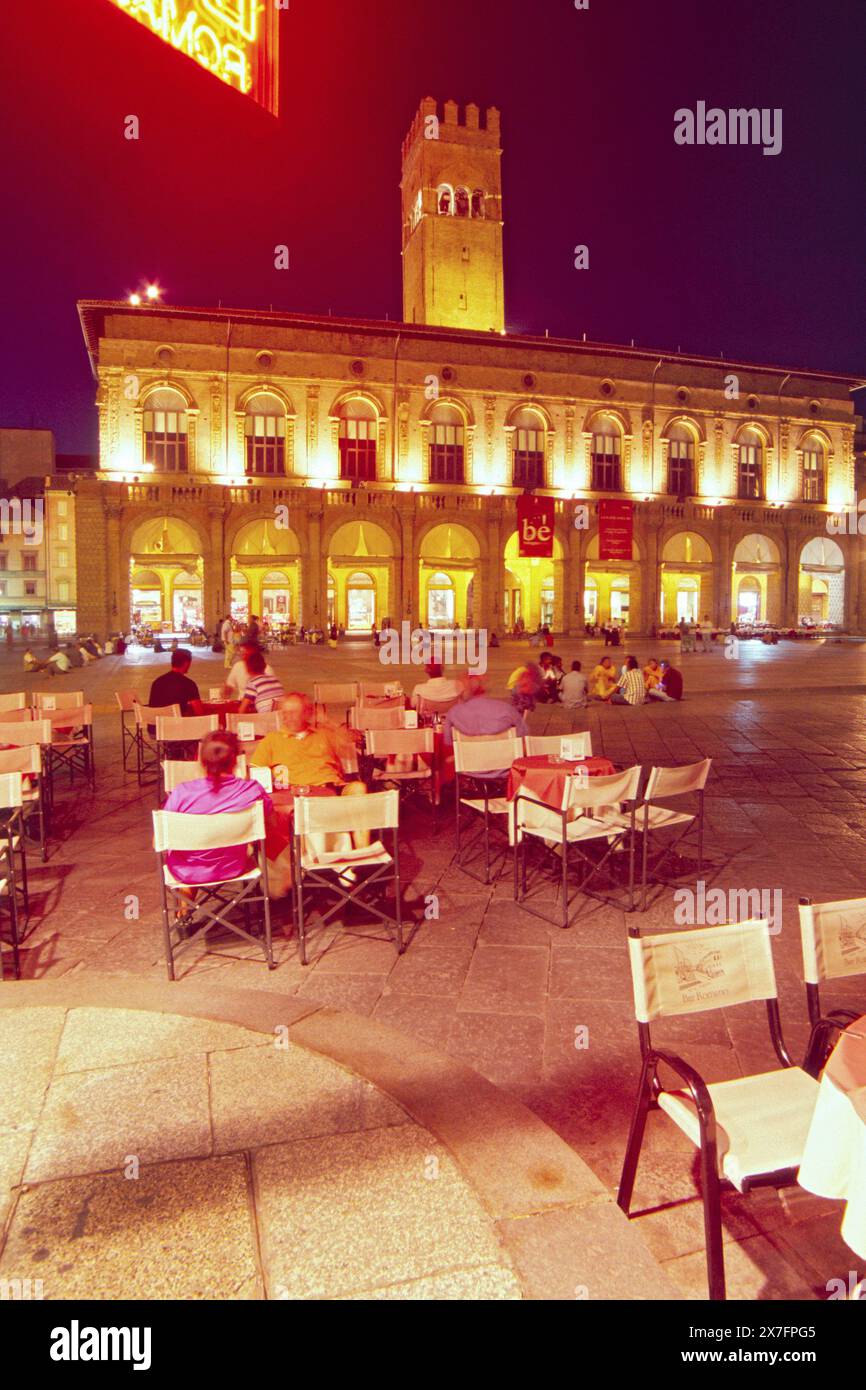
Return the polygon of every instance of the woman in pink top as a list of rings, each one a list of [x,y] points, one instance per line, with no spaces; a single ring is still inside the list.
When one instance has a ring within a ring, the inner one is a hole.
[[[207,733],[201,744],[200,758],[206,773],[205,777],[181,784],[170,793],[164,807],[167,811],[206,815],[221,814],[246,809],[259,801],[263,802],[266,817],[272,811],[272,802],[258,781],[236,778],[234,771],[239,753],[238,740],[234,734],[223,731]],[[176,878],[191,885],[229,880],[243,875],[251,866],[249,845],[242,845],[203,851],[170,851],[167,856],[167,865]]]

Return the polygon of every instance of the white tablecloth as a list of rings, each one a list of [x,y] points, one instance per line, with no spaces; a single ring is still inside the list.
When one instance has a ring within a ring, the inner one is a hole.
[[[866,1259],[866,1121],[861,1088],[851,1089],[851,1075],[840,1075],[838,1081],[826,1071],[820,1083],[819,1093],[798,1176],[799,1185],[821,1197],[843,1200],[846,1204],[841,1232],[843,1240],[861,1258]],[[851,1048],[856,1041],[848,1039],[846,1045]],[[827,1071],[832,1072],[832,1057]]]

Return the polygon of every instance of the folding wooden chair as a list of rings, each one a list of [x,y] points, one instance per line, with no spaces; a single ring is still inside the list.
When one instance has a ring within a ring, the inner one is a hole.
[[[206,770],[200,761],[165,759],[162,763],[162,784],[167,797],[178,786],[191,781],[203,779],[207,776]],[[238,756],[234,775],[242,779],[248,779],[249,773],[246,756],[242,754]]]
[[[347,682],[337,683],[315,682],[313,689],[313,695],[317,718],[321,717],[326,720],[332,717],[332,711],[339,711],[341,715],[341,722],[347,722],[349,710],[354,707],[359,698],[359,682]]]
[[[179,704],[163,707],[150,707],[136,702],[134,709],[136,728],[136,770],[139,786],[143,785],[146,774],[152,771],[156,773],[158,783],[160,772],[160,760],[156,737],[156,720],[161,717],[181,718],[181,708]]]
[[[812,1031],[812,1048],[803,1062],[804,1069],[817,1076],[822,1069],[831,1050],[833,1034],[846,1028],[866,1012],[866,898],[844,900],[815,904],[808,898],[801,898],[799,912],[808,1013]],[[856,976],[861,978],[862,991],[854,1008],[833,1008],[825,1014],[821,1007],[820,986],[823,981],[847,979]]]
[[[42,756],[39,744],[35,743],[23,747],[0,750],[0,773],[22,773],[22,800],[21,817],[25,834],[38,842],[43,862],[47,859],[47,840],[46,813],[42,773]],[[28,827],[35,816],[39,830],[38,837],[32,835]]]
[[[488,738],[466,737],[454,730],[456,846],[455,863],[469,875],[486,884],[493,882],[490,834],[492,827],[504,836],[502,860],[504,864],[507,842],[507,823],[512,810],[504,794],[509,767],[522,753],[522,741],[514,731]],[[481,831],[466,844],[462,840],[461,807],[467,807],[481,817]],[[484,877],[473,868],[475,860],[471,853],[484,843]],[[504,830],[496,824],[501,817],[507,818]]]
[[[8,693],[0,694],[0,716],[5,720],[10,711],[23,711],[28,709],[28,696],[29,692],[14,692]]]
[[[359,689],[359,699],[362,706],[368,699],[403,698],[400,696],[391,694],[392,689],[400,685],[399,681],[383,682],[373,682],[361,681]]]
[[[279,711],[258,714],[252,713],[248,714],[230,713],[226,715],[226,729],[235,734],[245,749],[251,749],[257,740],[281,728],[281,716]]]
[[[652,836],[676,828],[677,833],[661,847],[651,866],[653,881],[657,883],[675,883],[677,878],[667,879],[660,876],[659,867],[671,854],[692,829],[696,830],[698,859],[697,868],[690,862],[689,873],[700,875],[703,867],[704,789],[712,763],[710,758],[694,764],[670,768],[653,767],[650,772],[641,804],[637,810],[636,819],[637,831],[643,835],[641,880],[642,884],[641,912],[646,911],[649,867],[649,841]],[[687,796],[697,796],[697,811],[679,811],[657,804],[661,799],[670,800]]]
[[[336,902],[321,916],[322,926],[345,904],[358,903],[392,928],[398,955],[403,953],[401,890],[399,864],[399,793],[393,789],[384,792],[348,797],[298,797],[294,799],[293,830],[293,874],[296,912],[299,934],[299,955],[302,966],[307,964],[306,941],[305,890],[319,887],[336,898]],[[349,835],[353,832],[391,829],[392,848],[390,853],[380,839],[368,847],[328,850],[320,847],[328,835]],[[394,879],[395,909],[393,917],[367,899],[372,886],[387,878]],[[360,877],[360,870],[374,869],[370,876]]]
[[[135,756],[137,747],[137,731],[134,710],[139,701],[136,692],[129,690],[115,691],[115,699],[119,708],[120,716],[121,742],[122,760],[124,771],[128,771],[128,760],[130,755]]]
[[[5,723],[30,722],[38,712],[29,707],[19,707],[3,710],[0,714],[0,718]]]
[[[361,707],[356,707],[349,711],[349,721],[350,727],[365,733],[371,730],[381,731],[403,729],[405,725],[403,716],[405,711],[402,705],[383,709]]]
[[[449,710],[459,703],[460,697],[458,696],[452,699],[443,701],[432,701],[419,696],[418,707],[419,720],[437,727],[443,724]]]
[[[366,737],[366,751],[374,762],[384,760],[385,766],[373,767],[372,782],[394,786],[407,796],[423,789],[427,791],[436,829],[435,780],[433,774],[433,759],[435,747],[435,732],[430,728],[411,730],[371,730]],[[430,758],[428,764],[423,761],[424,757]]]
[[[261,909],[263,924],[263,951],[269,969],[274,969],[265,848],[264,804],[259,802],[244,810],[212,815],[153,811],[154,847],[158,856],[164,939],[168,977],[175,980],[175,958],[216,930],[227,930],[257,946],[261,943],[251,932],[250,908]],[[245,845],[254,846],[256,857],[246,872],[233,879],[188,884],[174,875],[167,864],[167,853],[174,851],[210,851]],[[191,909],[181,921],[176,920],[176,910],[180,904]],[[187,892],[194,888],[197,896],[191,903]],[[242,915],[243,926],[237,920],[237,913]]]
[[[207,733],[218,731],[219,725],[219,718],[216,714],[190,717],[166,716],[157,716],[155,741],[160,769],[163,761],[171,759],[172,750],[187,749],[194,745],[199,745]],[[157,777],[157,795],[158,801],[162,800],[161,777]]]
[[[573,756],[582,758],[592,756],[591,734],[587,732],[582,733],[555,735],[527,735],[524,740],[524,751],[526,756],[564,756],[562,743],[571,744],[575,750]]]
[[[9,942],[16,957],[19,944],[23,937],[21,929],[22,915],[29,918],[29,901],[24,830],[21,812],[23,801],[23,778],[20,772],[0,773],[0,877],[4,882],[4,891],[9,900],[11,937]]]
[[[572,776],[566,779],[561,806],[555,807],[541,801],[519,788],[513,802],[514,899],[525,910],[553,924],[556,919],[527,903],[527,850],[530,839],[540,840],[550,849],[557,850],[561,858],[561,908],[559,926],[569,928],[571,903],[578,894],[619,905],[620,888],[603,892],[588,886],[605,869],[611,856],[628,846],[628,884],[625,911],[634,909],[635,810],[641,777],[640,764],[622,772],[600,777]],[[576,848],[582,871],[576,895],[570,893],[570,848]],[[585,847],[607,841],[607,848],[600,859],[592,857]],[[625,814],[620,808],[623,803],[628,808]]]
[[[95,765],[93,735],[93,714],[92,705],[63,706],[53,709],[44,704],[36,712],[39,720],[49,722],[52,729],[52,737],[47,747],[43,748],[43,767],[45,775],[47,797],[49,806],[53,805],[56,775],[68,770],[70,785],[74,783],[75,775],[81,772],[91,789],[95,790]]]
[[[819,1091],[817,1080],[792,1062],[782,1035],[768,921],[748,921],[641,937],[631,929],[629,945],[635,1005],[643,1066],[618,1192],[618,1204],[628,1216],[649,1109],[660,1108],[699,1149],[709,1291],[711,1300],[723,1300],[726,1295],[719,1179],[726,1179],[742,1194],[757,1186],[782,1186],[795,1182]],[[759,1002],[765,1003],[772,1045],[781,1065],[780,1069],[708,1085],[695,1069],[675,1053],[653,1047],[649,1025],[655,1020]],[[685,1083],[682,1090],[665,1090],[657,1072],[663,1063]]]
[[[35,710],[50,713],[56,710],[78,708],[86,704],[84,691],[32,691],[32,703]]]

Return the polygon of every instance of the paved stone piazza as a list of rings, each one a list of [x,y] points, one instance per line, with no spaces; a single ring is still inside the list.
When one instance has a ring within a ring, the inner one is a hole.
[[[116,1006],[36,1009],[22,996],[21,1013],[7,1008],[0,1024],[18,1046],[20,1074],[0,1113],[0,1207],[7,1187],[14,1189],[0,1276],[11,1279],[32,1247],[67,1293],[117,1296],[130,1254],[107,1234],[118,1228],[117,1185],[104,1172],[143,1146],[149,1177],[136,1192],[149,1211],[142,1239],[143,1296],[162,1296],[155,1254],[160,1204],[183,1207],[201,1271],[176,1296],[369,1297],[532,1298],[532,1276],[521,1271],[520,1237],[499,1245],[476,1195],[440,1143],[382,1092],[305,1053],[303,1036],[291,1042],[295,1094],[327,1112],[325,1123],[285,1132],[254,1062],[262,1037],[212,1021],[171,1029],[155,1015],[125,1015]],[[510,871],[488,889],[453,866],[451,801],[435,837],[424,810],[406,814],[401,869],[415,929],[404,957],[358,914],[344,927],[311,930],[311,965],[299,966],[294,941],[277,934],[275,972],[239,942],[183,959],[175,997],[205,999],[238,990],[290,995],[299,1012],[324,1006],[317,1018],[359,1015],[396,1031],[410,1057],[420,1048],[466,1066],[538,1117],[586,1161],[602,1196],[615,1192],[639,1069],[623,913],[589,904],[568,932],[541,922],[513,905]],[[534,733],[590,729],[594,748],[620,766],[714,759],[707,795],[707,881],[722,888],[779,891],[783,918],[773,943],[786,1039],[796,1056],[807,1039],[796,901],[803,894],[826,900],[866,893],[866,644],[815,641],[770,647],[744,642],[732,661],[721,650],[679,657],[675,644],[656,646],[685,672],[686,700],[679,706],[597,707],[570,717],[559,707],[540,707],[529,719]],[[31,854],[31,928],[22,952],[24,980],[77,988],[106,980],[147,989],[165,981],[155,858],[149,846],[154,793],[123,773],[114,689],[134,688],[143,699],[168,658],[135,650],[36,687],[84,690],[96,709],[97,793],[60,788],[48,863]],[[792,1188],[723,1198],[729,1298],[824,1299],[827,1281],[857,1267],[857,1258],[839,1239],[839,1206]],[[654,1113],[639,1170],[633,1223],[650,1255],[641,1297],[706,1298],[703,1234],[694,1151],[673,1126]],[[757,1007],[685,1018],[653,1030],[712,1081],[775,1066],[762,1011]],[[380,1178],[432,1153],[443,1161],[442,1205],[412,1218],[404,1261],[388,1246],[372,1274],[364,1251],[374,1239],[357,1208],[370,1201],[382,1220],[404,1220]],[[315,679],[418,678],[411,668],[382,668],[368,642],[339,649],[294,648],[270,658],[287,688],[311,689]],[[340,1229],[348,1250],[338,1278],[315,1256],[285,1191],[294,1171],[324,1242]],[[141,1109],[135,1143],[116,1116],[147,1074],[166,1124]],[[83,1268],[102,1271],[89,1283],[66,1248],[89,1201],[99,1213]],[[606,1297],[618,1297],[609,1261],[631,1262],[615,1223],[597,1236]],[[527,648],[510,643],[490,653],[490,693],[499,693]],[[545,1221],[535,1262],[566,1260],[567,1237],[552,1210]],[[670,888],[635,919],[644,930],[674,926]],[[223,660],[196,652],[191,673],[204,691],[222,681]],[[0,689],[25,689],[18,651],[0,656]],[[594,666],[601,644],[562,640],[555,651]],[[339,1152],[340,1191],[323,1194],[315,1174]],[[196,1194],[206,1191],[221,1216],[205,1233],[197,1224]],[[826,1007],[866,1003],[856,984],[822,995]],[[97,1117],[85,1134],[63,1119],[77,1106]],[[238,1154],[253,1155],[255,1204],[248,1205],[249,1170]],[[424,920],[425,897],[437,894],[439,920]],[[249,1232],[252,1210],[266,1231],[260,1248]],[[646,639],[611,656],[652,654]],[[356,1229],[356,1249],[339,1223],[348,1213]],[[575,1049],[575,1029],[589,1029],[589,1047]],[[137,921],[123,915],[132,894],[140,901]],[[167,1182],[167,1165],[183,1160],[181,1177]]]

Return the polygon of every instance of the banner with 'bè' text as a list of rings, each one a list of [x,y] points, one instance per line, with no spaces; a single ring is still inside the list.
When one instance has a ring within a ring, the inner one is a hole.
[[[600,500],[599,505],[599,557],[601,561],[614,560],[631,560],[633,539],[633,505],[630,501],[612,500]]]
[[[520,557],[538,557],[553,558],[553,546],[555,510],[554,499],[529,495],[524,495],[517,498],[517,508],[519,551]]]

